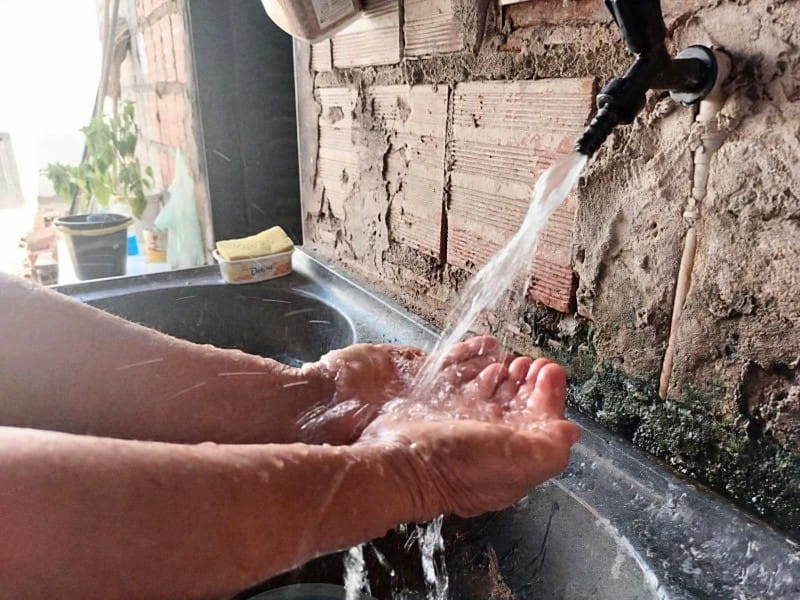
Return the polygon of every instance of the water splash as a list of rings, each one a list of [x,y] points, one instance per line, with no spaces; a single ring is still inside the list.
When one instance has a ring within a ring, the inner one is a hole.
[[[525,298],[530,279],[532,263],[539,237],[549,219],[561,204],[575,184],[587,161],[586,157],[575,152],[554,163],[538,180],[533,191],[529,208],[524,220],[516,234],[468,283],[448,317],[443,332],[412,384],[408,397],[426,413],[431,407],[454,417],[448,407],[441,406],[447,395],[447,389],[442,389],[442,397],[437,397],[434,392],[438,376],[441,371],[449,349],[461,340],[472,329],[477,318],[488,309],[498,308],[505,295],[519,282],[524,284],[516,297]],[[416,532],[422,558],[422,567],[426,583],[428,600],[447,600],[449,583],[444,556],[444,541],[441,533],[443,520],[441,516]],[[408,408],[406,399],[401,398],[386,404],[383,412],[393,412]],[[418,417],[426,415],[415,412]]]
[[[439,516],[428,524],[424,528],[418,527],[417,536],[420,549],[423,573],[427,589],[427,600],[448,600],[449,580],[446,567],[444,552],[444,541],[442,534],[443,516]]]
[[[117,368],[118,371],[126,370],[140,367],[152,364],[159,363],[164,361],[164,357],[160,357],[137,362],[124,365]]]
[[[170,396],[169,400],[174,400],[181,396],[189,393],[195,390],[207,385],[207,381],[203,381],[193,385],[186,387],[182,389]]]
[[[305,381],[301,381],[284,384],[281,386],[284,388],[289,388],[293,387],[309,385],[309,381],[303,380]]]
[[[271,375],[267,372],[258,371],[240,371],[238,372],[218,372],[217,375],[219,377],[235,377],[252,376],[256,376],[265,377]]]
[[[369,545],[379,563],[387,572],[392,580],[393,582],[396,576],[396,570],[391,566],[386,557],[372,542]]]
[[[367,575],[367,571],[364,558],[364,544],[352,548],[345,554],[344,561],[344,585],[346,593],[346,600],[361,600],[362,594],[371,595],[371,590]]]
[[[442,369],[448,349],[460,341],[472,329],[477,318],[488,309],[497,307],[505,292],[511,290],[520,279],[524,284],[519,297],[524,299],[528,286],[532,263],[539,237],[549,218],[561,204],[576,182],[588,158],[577,153],[573,153],[554,163],[538,180],[533,191],[529,209],[517,233],[469,282],[449,316],[443,332],[414,381],[408,396],[416,404],[423,400],[434,409],[438,400],[433,393],[438,375]],[[426,583],[428,600],[447,600],[449,590],[449,580],[446,569],[442,531],[443,517],[439,516],[425,527],[417,527],[416,539],[420,549],[423,573]],[[363,593],[370,594],[370,589],[364,558],[364,550],[362,545],[349,550],[344,559],[346,596],[348,600],[358,600]],[[399,398],[383,406],[383,412],[394,412],[407,402],[405,398]],[[314,411],[305,418],[320,419],[319,411]],[[286,317],[305,312],[305,310],[285,312]]]
[[[411,397],[418,398],[431,398],[437,375],[441,371],[448,349],[460,341],[470,330],[481,313],[497,305],[504,291],[511,289],[515,281],[521,276],[525,282],[522,298],[527,287],[533,259],[539,237],[549,218],[561,204],[576,182],[587,160],[585,156],[575,152],[559,160],[540,176],[533,190],[530,206],[523,222],[515,235],[469,282],[448,317],[443,332],[418,375],[412,388]]]
[[[284,313],[283,316],[284,318],[312,312],[315,309],[309,308],[306,309],[300,309]]]

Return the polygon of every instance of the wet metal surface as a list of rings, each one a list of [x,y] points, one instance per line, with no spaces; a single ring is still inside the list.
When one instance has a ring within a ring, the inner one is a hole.
[[[295,367],[316,359],[329,350],[354,343],[355,335],[351,322],[340,311],[312,295],[292,290],[271,289],[267,298],[261,289],[249,287],[233,290],[221,285],[202,285],[193,288],[191,295],[181,288],[165,288],[136,292],[120,296],[89,301],[91,305],[116,315],[179,338],[224,348],[233,348],[275,359]]]
[[[345,280],[299,249],[293,256],[294,273],[284,277],[249,285],[225,285],[216,266],[142,276],[109,279],[59,287],[55,289],[116,315],[183,339],[243,350],[293,364],[315,360],[327,351],[357,342],[405,343],[418,346],[429,345],[436,332],[421,320],[376,295]]]

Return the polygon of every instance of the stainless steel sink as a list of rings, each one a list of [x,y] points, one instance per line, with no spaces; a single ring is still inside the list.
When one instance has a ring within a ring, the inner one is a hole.
[[[734,508],[728,501],[692,484],[579,415],[571,415],[583,432],[565,474],[533,491],[514,508],[473,519],[448,518],[443,525],[452,598],[484,600],[488,598],[638,599],[657,598],[800,598],[800,553],[798,546],[773,529]],[[282,279],[245,286],[225,286],[214,268],[85,283],[58,289],[103,309],[186,339],[247,350],[289,362],[312,360],[328,350],[354,341],[401,343],[430,348],[437,332],[423,321],[298,250],[294,260],[295,273]],[[396,531],[373,543],[394,569],[393,577],[368,544],[365,553],[375,598],[391,598],[400,589],[406,599],[424,597],[425,589],[417,546],[407,543],[414,526],[405,531]],[[298,582],[342,583],[342,556],[332,554],[241,594],[242,599],[263,590]]]
[[[250,353],[272,358],[294,366],[315,360],[330,350],[352,344],[355,340],[355,330],[350,321],[342,312],[313,295],[300,291],[268,288],[247,286],[239,288],[220,285],[198,285],[189,290],[179,287],[156,288],[108,298],[100,298],[89,302],[92,306],[179,338],[226,348],[236,348]]]

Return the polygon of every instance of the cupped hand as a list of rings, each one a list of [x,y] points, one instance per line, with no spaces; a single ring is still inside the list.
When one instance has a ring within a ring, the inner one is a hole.
[[[332,396],[313,406],[300,416],[297,425],[298,440],[311,443],[349,444],[357,440],[366,427],[380,414],[385,404],[400,398],[406,398],[416,375],[425,360],[425,354],[419,349],[406,346],[358,344],[328,353],[317,362],[304,366],[304,370],[317,373],[334,383]],[[509,363],[511,356],[493,337],[475,337],[448,350],[436,379],[437,393],[451,399],[457,397],[463,388],[467,388],[489,365]],[[420,399],[420,406],[426,403]]]
[[[564,419],[566,380],[563,368],[544,359],[534,361],[522,356],[507,366],[503,363],[493,363],[460,387],[459,395],[447,398],[446,406],[433,407],[424,414],[413,400],[397,405],[372,421],[362,434],[358,443],[385,445],[400,456],[396,463],[406,479],[415,501],[416,519],[428,519],[439,514],[456,514],[467,517],[508,507],[525,495],[529,489],[557,474],[566,467],[571,447],[579,437],[578,427]]]

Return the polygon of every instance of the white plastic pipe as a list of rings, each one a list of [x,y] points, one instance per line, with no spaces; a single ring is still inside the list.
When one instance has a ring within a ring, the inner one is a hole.
[[[694,225],[700,216],[698,206],[705,198],[707,194],[711,156],[717,151],[724,141],[724,134],[716,127],[716,117],[725,101],[726,97],[723,88],[723,84],[730,74],[731,60],[727,53],[714,49],[718,65],[717,81],[708,96],[700,103],[695,122],[704,126],[701,143],[694,153],[692,189],[683,215],[690,226],[686,234],[681,262],[676,284],[668,345],[664,357],[660,379],[659,394],[662,400],[666,398],[673,369],[677,342],[684,308],[691,286],[691,279],[697,248],[697,233]]]

